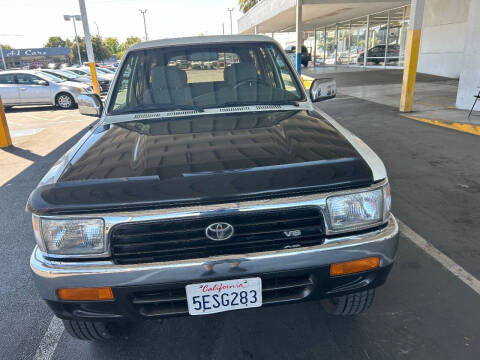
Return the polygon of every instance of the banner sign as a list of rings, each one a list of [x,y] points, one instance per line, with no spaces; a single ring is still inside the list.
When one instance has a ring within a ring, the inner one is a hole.
[[[42,48],[20,49],[3,49],[3,54],[5,58],[14,57],[25,57],[48,56],[65,56],[69,55],[71,51],[70,48],[59,47],[57,48]]]

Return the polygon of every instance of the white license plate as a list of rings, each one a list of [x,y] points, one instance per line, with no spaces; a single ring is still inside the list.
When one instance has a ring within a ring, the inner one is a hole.
[[[203,315],[233,310],[257,307],[262,306],[262,287],[261,278],[250,278],[211,282],[187,285],[186,290],[189,313],[191,315]]]

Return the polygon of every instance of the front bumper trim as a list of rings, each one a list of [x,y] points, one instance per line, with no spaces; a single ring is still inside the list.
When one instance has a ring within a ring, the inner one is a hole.
[[[295,270],[328,265],[335,263],[375,256],[380,257],[380,268],[393,264],[398,246],[398,225],[393,215],[390,215],[387,225],[380,230],[354,235],[329,238],[322,245],[266,252],[237,255],[229,255],[198,259],[156,263],[125,265],[117,265],[110,261],[66,262],[47,260],[39,249],[35,248],[31,257],[30,263],[38,289],[42,297],[47,300],[58,300],[56,293],[58,288],[87,287],[104,287],[137,286],[153,284],[163,284],[183,282],[203,282],[213,278],[230,277],[234,274],[241,274],[246,277],[250,274]]]

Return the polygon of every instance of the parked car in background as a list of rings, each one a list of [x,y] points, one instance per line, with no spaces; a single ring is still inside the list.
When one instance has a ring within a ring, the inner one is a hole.
[[[306,46],[302,46],[301,57],[301,64],[305,67],[307,67],[309,62],[312,58],[311,59],[311,54],[309,53],[307,48]],[[296,53],[296,46],[294,45],[290,45],[285,48],[285,52],[288,53]]]
[[[104,94],[108,92],[112,79],[112,77],[108,76],[109,77],[102,75],[104,74],[97,74],[97,79],[99,83],[101,93]],[[85,76],[91,78],[90,72],[89,68],[82,67],[82,68],[81,68],[72,67],[64,69],[70,71],[78,75]]]
[[[103,340],[115,336],[115,329],[134,320],[159,319],[172,316],[207,316],[215,313],[307,301],[320,301],[327,312],[338,315],[355,315],[366,311],[372,303],[376,288],[385,282],[395,259],[398,243],[398,225],[390,210],[391,198],[387,174],[381,159],[364,143],[314,104],[335,97],[336,85],[333,79],[314,79],[308,92],[278,43],[267,36],[230,36],[169,39],[136,44],[128,50],[105,105],[95,96],[80,96],[79,109],[82,114],[99,117],[98,121],[85,135],[44,177],[28,199],[27,209],[31,214],[36,245],[30,263],[40,295],[63,322],[69,335],[82,340]],[[215,69],[181,69],[170,64],[179,56],[187,61],[219,61],[227,52],[235,62]]]
[[[61,70],[41,69],[42,72],[55,76],[65,81],[70,81],[83,83],[88,85],[91,86],[92,84],[91,78],[86,76],[81,76],[72,72],[70,72],[66,70]]]
[[[386,45],[377,45],[367,50],[367,62],[372,62],[378,65],[381,62],[385,62],[385,55]],[[400,49],[400,45],[396,44],[392,44],[388,46],[387,54],[387,62],[398,62],[399,60]],[[357,56],[357,63],[363,64],[364,60],[364,50]]]
[[[67,81],[53,75],[37,70],[22,70],[18,71],[5,71],[0,74],[0,95],[4,104],[7,108],[12,106],[21,105],[55,105],[63,109],[69,109],[75,107],[78,102],[78,96],[81,94],[92,94],[92,88],[85,84],[77,82]]]

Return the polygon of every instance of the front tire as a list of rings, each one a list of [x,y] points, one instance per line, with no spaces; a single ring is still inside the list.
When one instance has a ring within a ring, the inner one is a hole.
[[[343,296],[325,299],[321,301],[322,306],[327,313],[334,315],[344,315],[342,316],[356,315],[364,312],[368,310],[372,304],[375,294],[375,289],[367,290]]]
[[[80,340],[91,341],[102,341],[112,339],[116,337],[115,332],[116,324],[107,323],[103,322],[83,321],[73,320],[62,320],[66,330],[72,337]]]
[[[57,106],[63,109],[71,109],[75,106],[75,102],[73,96],[67,93],[59,93],[56,98],[56,102]]]

